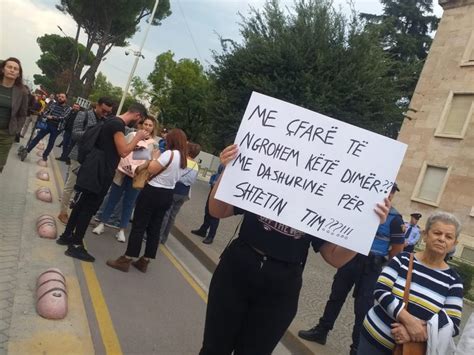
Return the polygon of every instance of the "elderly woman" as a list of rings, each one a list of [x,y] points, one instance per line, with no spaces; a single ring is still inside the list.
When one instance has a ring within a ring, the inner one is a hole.
[[[28,91],[24,86],[22,77],[23,73],[20,61],[16,58],[10,57],[0,63],[0,174],[3,168],[6,163],[9,151],[14,140],[19,141],[19,135],[25,121],[27,115],[28,103]]]
[[[425,230],[422,236],[426,246],[424,251],[415,253],[414,257],[412,277],[409,293],[409,301],[406,308],[403,303],[404,288],[410,257],[410,253],[404,252],[393,258],[383,270],[377,281],[374,293],[376,305],[370,309],[365,319],[357,354],[369,355],[378,354],[391,354],[395,344],[403,344],[409,342],[423,342],[428,340],[427,322],[431,323],[436,318],[439,331],[451,328],[448,337],[455,336],[459,333],[463,300],[463,286],[460,277],[444,260],[447,253],[456,245],[461,227],[460,223],[456,217],[446,212],[438,212],[428,217]]]

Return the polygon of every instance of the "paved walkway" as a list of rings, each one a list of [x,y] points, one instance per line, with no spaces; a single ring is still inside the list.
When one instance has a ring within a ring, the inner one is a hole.
[[[36,148],[23,163],[16,157],[17,144],[10,152],[7,165],[0,177],[0,308],[0,354],[32,354],[43,353],[56,354],[63,353],[90,354],[94,352],[76,272],[72,259],[63,257],[64,248],[59,248],[53,240],[38,238],[35,226],[36,220],[41,214],[57,215],[57,205],[43,202],[36,199],[35,192],[41,185],[50,188],[54,201],[58,200],[58,193],[55,183],[52,167],[41,168],[35,163],[39,159]],[[59,268],[65,275],[68,288],[68,317],[59,321],[49,321],[38,316],[35,307],[35,285],[39,273],[51,267]],[[50,181],[41,181],[36,178],[36,173],[40,170],[46,170],[50,176]]]
[[[6,354],[10,328],[15,291],[17,284],[17,278],[18,262],[20,258],[20,254],[22,222],[25,206],[25,197],[24,188],[26,184],[27,174],[27,168],[19,169],[13,169],[12,164],[8,164],[5,168],[0,176],[0,189],[1,193],[0,204],[0,354]],[[8,160],[17,158],[11,155]]]

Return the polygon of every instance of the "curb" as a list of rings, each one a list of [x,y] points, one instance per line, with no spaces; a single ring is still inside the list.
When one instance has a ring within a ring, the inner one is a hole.
[[[195,256],[198,260],[209,272],[213,273],[219,261],[220,254],[209,248],[202,243],[200,238],[192,235],[183,224],[176,221],[171,230],[171,234],[190,252]],[[299,330],[307,328],[307,326],[295,319],[285,333],[281,340],[283,344],[292,354],[305,355],[323,355],[337,353],[335,349],[315,343],[305,341],[299,338],[297,334]]]
[[[38,237],[35,226],[38,215],[45,213],[55,217],[58,206],[58,197],[61,192],[58,187],[53,154],[50,155],[48,166],[42,169],[47,170],[50,176],[50,181],[39,181],[36,177],[36,173],[40,168],[35,163],[36,155],[31,154],[29,160],[21,163],[12,149],[9,164],[17,172],[22,172],[26,179],[26,186],[23,186],[22,196],[25,196],[25,210],[21,219],[22,227],[18,234],[20,246],[15,290],[11,310],[11,321],[9,325],[8,354],[23,354],[46,353],[56,354],[71,353],[94,353],[94,348],[77,274],[76,268],[73,261],[63,255],[64,249],[59,247],[54,240],[43,239]],[[52,267],[57,267],[65,274],[68,291],[68,312],[65,318],[58,320],[44,319],[37,314],[36,307],[35,286],[39,272]],[[53,198],[53,203],[40,202],[35,196],[35,191],[42,186],[50,187]],[[60,233],[62,226],[57,223],[57,232]]]

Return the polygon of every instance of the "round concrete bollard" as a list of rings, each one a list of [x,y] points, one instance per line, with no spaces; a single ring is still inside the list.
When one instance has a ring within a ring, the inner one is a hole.
[[[51,203],[53,199],[52,198],[52,194],[50,189],[46,187],[41,187],[36,191],[36,195],[39,200],[44,202],[48,202]]]
[[[38,179],[45,181],[49,181],[50,179],[49,177],[49,173],[44,170],[39,170],[41,171],[38,171],[36,175]]]
[[[40,159],[37,161],[37,165],[43,167],[47,167],[48,165],[47,166],[47,161],[42,160],[44,159]]]
[[[41,238],[52,239],[56,239],[57,237],[57,230],[55,218],[49,215],[41,215],[37,220],[36,225],[38,234]]]
[[[38,150],[36,154],[38,157],[42,157],[43,156],[43,152],[40,150]]]
[[[37,144],[36,148],[39,150],[44,150],[45,148],[45,146],[43,142],[41,142]]]
[[[36,309],[39,315],[47,319],[63,319],[67,314],[68,307],[67,306],[67,298],[66,281],[64,276],[60,270],[55,268],[51,268],[42,273],[38,278],[36,294],[37,298]]]

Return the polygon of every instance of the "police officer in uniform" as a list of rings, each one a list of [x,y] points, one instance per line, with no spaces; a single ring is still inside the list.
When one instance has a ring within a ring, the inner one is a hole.
[[[349,293],[354,285],[354,306],[355,320],[352,335],[352,342],[350,350],[351,355],[357,354],[357,348],[362,324],[366,314],[373,305],[373,291],[378,277],[386,261],[401,252],[404,247],[403,218],[395,208],[391,207],[386,221],[379,226],[368,256],[358,254],[351,260],[337,271],[334,277],[329,299],[326,304],[323,315],[316,326],[308,330],[299,331],[298,336],[306,340],[313,341],[323,345],[326,343],[328,332],[333,329],[334,324]],[[396,182],[392,187],[389,198],[390,202],[399,189]]]
[[[409,223],[405,223],[405,246],[404,251],[409,252],[413,252],[415,246],[420,238],[421,234],[420,228],[417,224],[422,216],[420,213],[411,213],[411,218]]]

